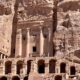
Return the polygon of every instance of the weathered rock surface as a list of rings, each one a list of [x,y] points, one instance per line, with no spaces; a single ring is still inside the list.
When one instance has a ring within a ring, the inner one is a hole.
[[[80,38],[79,39],[80,21],[79,23],[80,17],[80,1],[78,0],[60,0],[58,4],[58,17],[57,22],[58,20],[57,28],[57,32],[61,31],[60,35],[61,34],[63,35],[69,33],[70,33],[70,35],[72,34],[71,31],[72,29],[73,34],[78,35],[76,37],[76,38],[74,37],[76,44],[75,46],[78,45]],[[19,25],[22,21],[28,22],[37,21],[35,20],[40,21],[41,21],[41,24],[44,25],[51,25],[51,21],[53,12],[52,10],[54,6],[53,5],[53,1],[51,0],[43,0],[45,1],[41,0],[43,1],[39,0],[22,0],[24,1],[19,0],[18,11],[17,16]],[[11,43],[11,37],[13,22],[13,18],[15,13],[14,6],[16,1],[14,0],[15,1],[11,0],[2,0],[4,1],[0,1],[0,46],[1,44],[0,49],[2,53],[2,51],[4,52],[8,55],[10,55]],[[50,18],[50,22],[46,23],[47,19],[48,21]],[[66,32],[68,33],[63,33],[63,31]],[[79,41],[76,41],[77,40]]]

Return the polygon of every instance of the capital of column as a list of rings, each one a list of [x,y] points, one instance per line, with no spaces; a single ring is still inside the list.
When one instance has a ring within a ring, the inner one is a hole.
[[[22,29],[17,29],[17,32],[21,34],[22,33]]]
[[[29,30],[30,32],[30,28],[26,28],[28,32]]]
[[[43,28],[41,27],[39,27],[40,31],[40,36],[42,39],[43,35]]]

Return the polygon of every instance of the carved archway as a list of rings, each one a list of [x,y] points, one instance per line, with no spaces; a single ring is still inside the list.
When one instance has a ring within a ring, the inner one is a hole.
[[[7,77],[4,76],[0,78],[0,80],[7,80]]]
[[[41,73],[45,73],[45,61],[43,60],[39,60],[38,63],[38,72]]]
[[[28,75],[31,71],[31,64],[32,60],[28,60],[30,61],[27,61],[27,73]]]
[[[13,80],[19,80],[21,79],[17,76],[13,76],[12,79]]]
[[[76,71],[75,66],[71,66],[70,69],[70,75],[75,75],[76,73]]]
[[[18,61],[17,64],[17,74],[19,74],[23,73],[23,61]]]
[[[49,73],[55,73],[55,71],[56,61],[54,60],[50,60],[49,63]]]
[[[12,63],[11,61],[7,61],[6,63],[5,61],[5,74],[7,74],[11,73],[11,69]]]
[[[60,66],[60,73],[66,73],[66,64],[65,63],[61,63]]]
[[[55,80],[62,80],[62,76],[58,75],[56,77],[55,75]]]

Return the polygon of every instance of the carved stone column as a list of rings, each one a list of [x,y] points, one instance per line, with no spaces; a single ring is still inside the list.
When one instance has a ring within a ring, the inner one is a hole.
[[[56,73],[60,73],[60,65],[58,61],[56,64],[56,67],[55,71]]]
[[[20,29],[17,30],[16,43],[16,56],[20,56],[21,58],[22,54],[22,30]]]
[[[26,51],[26,56],[29,57],[30,53],[30,28],[27,28],[27,40]]]
[[[51,28],[48,28],[48,57],[50,54],[50,47],[49,46],[51,45],[49,45],[51,34]]]
[[[23,55],[22,54],[22,30],[20,28],[20,36],[19,34],[20,39],[19,40],[20,42],[19,47],[20,45],[19,50],[19,56]]]
[[[1,60],[3,55],[4,54],[1,54]]]
[[[69,66],[67,62],[66,67],[66,79],[69,79]]]
[[[5,68],[4,64],[5,66],[5,62],[4,60],[2,69],[2,73],[1,76],[2,74],[5,75]]]
[[[26,75],[27,73],[27,65],[26,61],[23,65],[23,74]]]
[[[12,74],[14,74],[15,76],[17,69],[17,67],[16,62],[13,62],[12,65]]]
[[[44,46],[44,40],[42,28],[40,26],[40,56],[43,56],[43,52]]]
[[[45,64],[45,73],[48,74],[49,72],[49,61],[50,60],[46,59]]]
[[[34,71],[34,63],[35,62],[31,61],[31,72],[29,73],[33,73]]]
[[[4,56],[4,60],[6,58],[5,54]]]
[[[33,61],[34,67],[34,72],[37,73],[38,73],[37,70],[38,66],[37,68],[37,61],[35,61],[37,60]]]

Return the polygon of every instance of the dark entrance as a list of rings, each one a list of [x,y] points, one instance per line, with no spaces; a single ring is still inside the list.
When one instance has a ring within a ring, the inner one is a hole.
[[[76,71],[74,66],[71,66],[70,69],[70,75],[75,75]]]
[[[22,73],[23,69],[23,61],[18,61],[17,64],[17,74],[18,74]]]
[[[30,61],[27,61],[27,73],[28,75],[31,71],[31,64],[32,60],[28,60]]]
[[[55,80],[62,80],[62,76],[59,76],[59,75],[55,77]]]
[[[0,80],[7,80],[7,78],[5,77],[1,77]]]
[[[17,76],[15,76],[11,79],[14,80],[19,80],[21,79]]]
[[[65,63],[61,63],[60,66],[60,72],[62,73],[66,73],[66,64]]]
[[[11,61],[7,61],[5,64],[5,74],[11,73],[11,68],[12,62]]]
[[[56,61],[54,60],[50,60],[49,63],[49,73],[55,73],[55,67],[56,63],[55,65]]]
[[[39,60],[38,63],[38,72],[41,73],[45,73],[45,65],[44,60]]]

